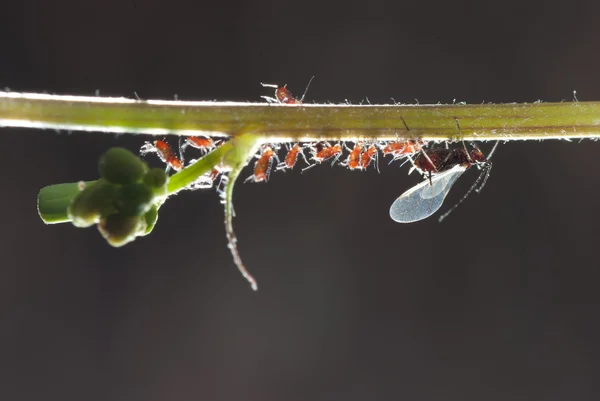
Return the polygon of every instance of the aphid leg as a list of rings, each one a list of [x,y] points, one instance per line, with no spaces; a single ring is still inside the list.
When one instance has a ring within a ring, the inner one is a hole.
[[[299,150],[299,154],[303,159],[304,161],[307,165],[310,164],[304,153],[305,146],[303,147]]]
[[[312,164],[309,164],[308,166],[301,170],[301,173],[304,173],[305,171],[310,169],[311,168],[315,167],[318,164],[316,163]]]
[[[272,97],[266,96],[261,96],[261,98],[265,99],[269,104],[276,103],[276,104],[281,102],[278,101],[278,99]]]
[[[428,154],[426,153],[428,152],[422,152],[422,153],[425,157],[426,159],[435,170],[437,173],[437,168],[434,166],[436,166],[430,158]],[[413,165],[414,167],[414,162]]]
[[[343,153],[343,150],[341,151],[335,156],[333,162],[332,160],[331,166],[333,167],[335,164],[339,159]],[[341,149],[341,146],[340,147]]]
[[[376,159],[374,161],[376,170],[378,173],[379,174],[380,174],[379,165],[379,151],[375,154],[374,158]]]
[[[475,192],[479,194],[482,190],[487,182],[488,179],[490,174],[492,165],[491,163],[487,163],[484,169],[481,173],[481,174],[485,174],[480,186],[476,189],[475,188]]]
[[[400,168],[404,166],[404,165],[410,161],[412,164],[413,162],[413,167],[414,169],[414,164],[412,159],[409,154],[408,156],[407,154],[407,159],[399,166]]]
[[[275,150],[269,161],[269,163],[268,167],[266,171],[266,180],[264,181],[268,181],[270,178],[270,176],[272,169],[273,164],[276,162],[276,166],[280,164],[281,164],[276,152],[278,150]]]
[[[182,139],[184,138],[180,136],[178,142],[179,154],[182,165],[185,165],[184,152],[184,151],[187,146],[187,142]]]
[[[442,222],[447,216],[463,202],[478,185],[484,176],[489,176],[489,169],[485,169],[487,170],[487,175],[485,170],[481,172],[476,180],[470,188],[460,200],[451,208],[445,213],[439,217],[438,222]],[[488,181],[486,177],[484,181]]]
[[[496,141],[496,142],[487,157],[487,160],[491,160],[492,157],[496,150],[498,146],[500,141]]]

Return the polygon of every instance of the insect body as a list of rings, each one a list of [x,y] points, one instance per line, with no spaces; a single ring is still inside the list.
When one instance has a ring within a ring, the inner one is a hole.
[[[479,183],[483,177],[484,185],[492,165],[485,157],[479,149],[473,149],[470,153],[464,148],[457,149],[431,149],[423,152],[414,160],[414,166],[424,174],[430,175],[425,180],[405,192],[392,203],[390,210],[390,216],[394,221],[405,223],[418,221],[429,217],[440,208],[446,196],[457,179],[468,169],[473,165],[483,168],[482,172],[474,184],[460,201],[450,211],[463,201]],[[448,211],[440,220],[447,216]],[[480,186],[477,191],[482,190]]]
[[[213,149],[216,145],[214,141],[209,137],[203,137],[194,136],[186,138],[186,144],[184,145],[189,145],[197,149],[204,150],[202,151],[207,151]]]
[[[255,164],[254,169],[254,174],[246,179],[245,182],[249,181],[260,182],[264,182],[268,181],[273,161],[273,159],[277,159],[277,156],[275,152],[270,146],[263,147],[263,149],[261,154]]]
[[[409,155],[414,154],[421,150],[424,141],[410,140],[400,140],[393,142],[389,143],[384,147],[382,151],[384,156],[389,154],[393,155],[394,160],[401,157]]]
[[[360,167],[361,155],[363,148],[363,142],[357,142],[354,147],[351,151],[346,161],[346,166],[347,164],[348,169],[353,170]]]
[[[292,94],[287,87],[287,85],[281,86],[271,84],[267,84],[261,83],[262,87],[268,87],[275,88],[275,97],[261,96],[270,103],[291,104],[302,104],[304,98],[312,80],[314,77],[313,75],[309,81],[304,92],[304,93],[300,99],[296,99]]]
[[[183,168],[183,164],[181,160],[177,157],[172,149],[167,142],[161,140],[157,140],[152,143],[147,142],[143,145],[140,151],[141,154],[144,155],[148,153],[156,153],[161,160],[167,165],[167,169],[172,168],[177,171],[181,170]]]
[[[366,151],[362,153],[360,161],[360,168],[366,170],[369,166],[375,157],[377,157],[378,153],[379,150],[375,144],[372,144]]]
[[[304,159],[306,163],[306,159],[303,152],[303,147],[298,144],[296,144],[289,149],[285,157],[284,162],[278,164],[277,169],[278,170],[292,169],[297,162],[298,156],[301,155]]]

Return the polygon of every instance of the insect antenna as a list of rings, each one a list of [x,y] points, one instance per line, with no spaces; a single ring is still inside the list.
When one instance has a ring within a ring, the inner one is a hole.
[[[315,76],[312,76],[309,81],[301,98],[300,99],[300,103],[303,102],[305,96],[308,90],[311,83]]]
[[[186,164],[185,163],[184,155],[184,151],[187,146],[187,142],[184,141],[182,136],[180,136],[178,140],[178,142],[179,154],[182,165]]]

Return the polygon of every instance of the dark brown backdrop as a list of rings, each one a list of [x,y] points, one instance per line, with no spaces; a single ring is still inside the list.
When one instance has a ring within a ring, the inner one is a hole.
[[[201,400],[595,400],[600,396],[598,331],[598,231],[600,194],[597,181],[599,143],[510,143],[499,148],[490,180],[481,196],[473,196],[441,226],[433,218],[414,225],[397,225],[387,216],[390,203],[417,179],[396,166],[363,173],[325,167],[274,175],[267,185],[239,185],[236,192],[236,227],[244,260],[260,282],[260,292],[253,293],[235,269],[225,243],[221,206],[214,192],[186,193],[169,200],[153,234],[122,249],[110,249],[93,229],[43,225],[34,210],[37,191],[47,184],[95,178],[95,160],[110,146],[121,145],[137,151],[144,139],[125,136],[59,133],[3,128],[0,242],[0,334],[0,400],[176,401]],[[62,1],[31,0],[4,4],[0,26],[0,85],[16,90],[88,95],[99,89],[101,94],[149,98],[256,100],[265,92],[258,82],[286,83],[299,95],[312,74],[316,76],[307,101],[387,102],[390,97],[406,102],[522,102],[571,100],[575,88],[581,100],[600,100],[599,2],[505,1],[485,4],[479,1],[209,2],[200,0]],[[473,182],[474,171],[459,180],[447,203],[455,202]]]

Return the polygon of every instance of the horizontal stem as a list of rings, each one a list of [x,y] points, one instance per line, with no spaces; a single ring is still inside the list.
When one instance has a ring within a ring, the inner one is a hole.
[[[269,142],[372,139],[419,138],[427,140],[504,140],[559,139],[600,137],[600,102],[508,104],[453,105],[345,105],[315,104],[285,105],[258,103],[165,101],[137,100],[122,98],[67,96],[0,92],[0,126],[164,135],[168,134],[187,135],[236,136],[246,133],[258,133]],[[460,132],[457,127],[457,119],[460,125]]]

